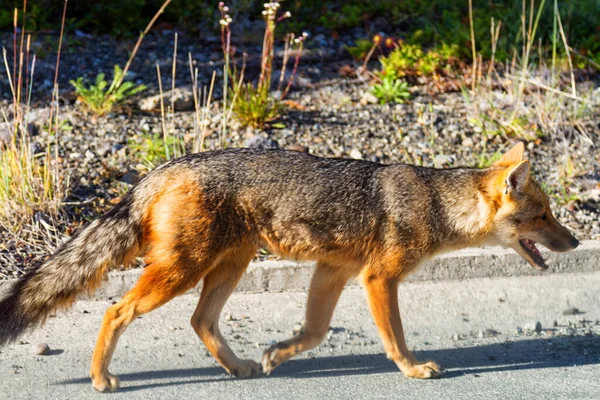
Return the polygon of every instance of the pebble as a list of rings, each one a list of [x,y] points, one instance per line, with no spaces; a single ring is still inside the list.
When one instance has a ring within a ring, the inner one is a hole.
[[[296,323],[293,328],[291,333],[293,334],[291,335],[296,335],[302,332],[304,328],[304,325],[301,323]]]
[[[362,105],[373,104],[377,104],[379,101],[377,97],[369,91],[366,91],[363,95],[360,101],[361,106]]]
[[[32,354],[37,355],[47,355],[50,350],[49,346],[47,344],[43,343],[39,343],[35,345],[34,345],[32,349]]]
[[[583,314],[585,313],[581,311],[577,308],[569,308],[563,311],[563,315],[567,316],[571,316],[576,315]]]
[[[353,148],[350,153],[350,157],[354,159],[362,159],[363,157],[361,152],[357,148]]]

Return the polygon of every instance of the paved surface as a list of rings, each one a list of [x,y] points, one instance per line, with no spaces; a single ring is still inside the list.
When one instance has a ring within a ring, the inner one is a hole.
[[[328,339],[316,349],[274,371],[271,376],[248,380],[238,380],[225,375],[206,351],[188,323],[197,299],[194,295],[185,295],[135,322],[121,339],[112,364],[112,371],[122,378],[120,393],[104,395],[94,393],[87,375],[92,349],[103,312],[110,304],[110,300],[79,301],[71,311],[50,319],[45,327],[23,338],[23,342],[0,349],[0,399],[81,399],[92,398],[163,399],[207,398],[248,399],[380,398],[477,399],[507,398],[514,399],[600,399],[600,272],[440,282],[409,282],[400,287],[400,304],[409,345],[420,359],[435,359],[448,370],[442,379],[430,381],[405,379],[384,356],[376,330],[359,287],[347,287],[336,310]],[[227,304],[221,324],[222,330],[239,356],[258,360],[270,341],[288,337],[295,324],[302,320],[306,293],[301,290],[275,293],[235,293]],[[52,348],[48,356],[32,356],[32,347],[42,341]],[[542,327],[535,332],[537,321]]]
[[[408,281],[438,281],[519,276],[534,276],[555,273],[593,272],[598,270],[598,261],[600,257],[600,241],[583,241],[576,250],[565,253],[552,253],[541,247],[542,252],[550,268],[545,272],[536,271],[511,249],[497,247],[471,248],[448,253],[429,261],[408,277]],[[314,263],[289,260],[268,260],[251,263],[236,290],[240,292],[290,290],[307,289],[314,270]],[[95,298],[121,297],[138,280],[142,269],[110,272],[106,283],[95,293]],[[11,282],[10,280],[0,281],[0,295]]]

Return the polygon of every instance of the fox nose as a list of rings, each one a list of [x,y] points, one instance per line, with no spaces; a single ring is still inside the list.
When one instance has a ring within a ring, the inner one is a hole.
[[[571,245],[573,249],[577,248],[579,244],[579,240],[577,240],[574,236],[571,240]]]

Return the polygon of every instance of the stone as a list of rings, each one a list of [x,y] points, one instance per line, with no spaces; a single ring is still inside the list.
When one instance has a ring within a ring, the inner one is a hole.
[[[364,158],[361,152],[357,148],[353,148],[350,152],[350,154],[349,154],[351,158],[359,160]]]
[[[379,100],[378,99],[374,94],[369,91],[366,91],[363,95],[360,101],[361,106],[362,105],[373,104],[377,104]]]
[[[34,345],[32,349],[32,353],[35,355],[47,355],[50,350],[50,349],[48,345],[44,343],[39,343],[35,345]]]
[[[162,98],[164,104],[165,110],[170,106],[173,100],[175,111],[193,111],[195,107],[192,85],[188,85],[164,92]],[[161,97],[159,93],[158,95],[147,97],[139,101],[138,105],[141,110],[146,111],[160,110],[161,104]]]

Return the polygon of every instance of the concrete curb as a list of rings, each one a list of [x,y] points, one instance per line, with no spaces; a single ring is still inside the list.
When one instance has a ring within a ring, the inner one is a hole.
[[[445,254],[427,263],[414,273],[408,277],[407,281],[427,281],[460,280],[476,278],[552,274],[559,273],[591,272],[600,270],[600,241],[583,241],[576,250],[566,253],[553,253],[542,251],[550,268],[545,272],[536,271],[512,250],[493,247],[462,250]],[[315,264],[311,262],[301,262],[285,260],[270,260],[251,263],[247,271],[235,291],[246,292],[275,291],[308,288]],[[96,299],[119,298],[133,286],[141,274],[142,268],[125,271],[117,271],[109,273],[107,281],[94,295]],[[0,294],[13,281],[0,281]],[[349,285],[357,285],[357,280],[350,280]],[[197,287],[190,292],[198,291]]]

